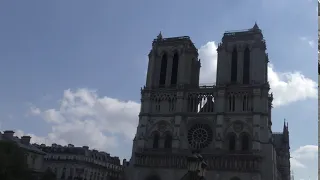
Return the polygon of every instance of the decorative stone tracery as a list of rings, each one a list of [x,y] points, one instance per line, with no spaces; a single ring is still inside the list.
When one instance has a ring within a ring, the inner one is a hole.
[[[188,134],[188,141],[190,146],[194,149],[201,149],[205,148],[212,142],[213,138],[213,134],[212,130],[209,125],[205,124],[196,124],[189,129]]]

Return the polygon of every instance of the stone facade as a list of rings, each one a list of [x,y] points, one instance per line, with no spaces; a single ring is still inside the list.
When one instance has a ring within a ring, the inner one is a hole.
[[[217,49],[218,55],[216,85],[199,85],[199,77],[201,62],[198,58],[198,51],[188,36],[169,38],[163,38],[161,34],[153,41],[151,50],[149,54],[149,60],[146,84],[141,90],[141,111],[139,115],[139,122],[133,143],[132,156],[128,166],[125,171],[127,180],[176,180],[182,178],[187,171],[186,157],[193,151],[200,152],[209,165],[206,179],[235,180],[290,180],[290,173],[289,132],[287,123],[284,123],[283,132],[279,133],[273,133],[271,128],[272,124],[271,115],[273,95],[269,93],[270,87],[268,80],[268,55],[266,51],[266,44],[261,31],[256,23],[253,28],[247,30],[228,32],[224,33],[222,40]]]
[[[14,136],[14,131],[8,130],[3,132],[3,135],[0,131],[0,140],[4,140],[11,141],[15,142],[20,147],[24,149],[26,153],[25,155],[27,159],[27,163],[29,168],[32,170],[35,175],[39,175],[44,171],[42,171],[45,153],[35,146],[30,144],[31,137],[29,136],[23,136],[20,138]]]
[[[120,159],[117,157],[111,157],[110,154],[104,152],[100,152],[96,150],[90,150],[88,146],[78,147],[74,147],[71,143],[67,146],[63,146],[55,144],[52,144],[52,146],[47,146],[43,144],[41,145],[37,145],[41,150],[47,153],[44,159],[45,159],[43,169],[50,169],[56,174],[57,180],[118,180],[122,179],[123,173],[123,168],[120,164]]]

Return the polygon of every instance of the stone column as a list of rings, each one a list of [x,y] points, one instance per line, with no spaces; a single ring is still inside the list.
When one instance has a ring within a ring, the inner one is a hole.
[[[260,140],[261,142],[260,135],[260,128],[261,116],[256,114],[254,115],[253,116],[253,137],[252,135],[253,141],[253,147],[252,147],[254,151],[260,151],[261,149],[261,145]]]
[[[222,149],[223,144],[222,144],[224,136],[223,138],[223,129],[224,115],[217,115],[217,117],[216,122],[217,120],[216,127],[216,131],[215,135],[216,137],[216,141],[215,145],[217,149]]]
[[[214,99],[215,103],[215,112],[220,113],[225,112],[225,104],[226,100],[225,102],[226,99],[225,94],[225,90],[219,90],[214,98],[216,99]]]
[[[179,133],[180,128],[180,124],[182,120],[182,116],[175,116],[175,119],[173,124],[174,128],[173,136],[172,147],[174,149],[179,149],[180,147],[180,141],[179,137],[180,131]]]
[[[254,89],[253,92],[253,112],[261,112],[261,105],[262,107],[260,99],[261,97],[261,90],[259,89]]]
[[[180,147],[180,141],[179,137],[180,133],[180,127],[182,119],[182,116],[180,115],[174,117],[174,121],[173,125],[174,127],[172,147],[175,149],[181,148]],[[184,93],[182,91],[178,91],[177,93],[177,97],[176,112],[178,113],[182,113],[184,110],[184,101],[183,96],[184,98]]]
[[[150,53],[148,57],[149,57],[148,68],[146,82],[147,80],[146,85],[147,87],[154,86],[155,73],[156,69],[155,70],[156,64],[156,53],[154,53],[153,51],[151,52]]]
[[[149,93],[145,93],[140,96],[142,96],[141,99],[141,111],[139,112],[144,113],[148,113],[152,112],[152,104],[150,98],[151,98],[151,94]]]
[[[140,148],[145,148],[146,141],[145,138],[146,136],[147,138],[146,133],[146,125],[148,121],[148,118],[150,117],[145,116],[141,116],[139,120],[139,124],[137,130],[137,136],[138,140],[137,147]]]

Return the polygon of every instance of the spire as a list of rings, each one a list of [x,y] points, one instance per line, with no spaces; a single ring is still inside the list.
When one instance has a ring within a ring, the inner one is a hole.
[[[287,123],[285,118],[284,120],[283,131],[283,136],[284,140],[283,138],[284,142],[289,142],[289,136],[288,125],[288,121]]]
[[[259,29],[259,25],[258,27],[257,23],[256,21],[252,29],[254,30],[258,30]]]
[[[157,40],[161,40],[162,39],[162,35],[161,30],[158,36],[157,35]]]

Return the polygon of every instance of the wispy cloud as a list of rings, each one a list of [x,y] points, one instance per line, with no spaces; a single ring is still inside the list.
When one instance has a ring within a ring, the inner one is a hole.
[[[316,46],[316,42],[315,44],[316,41],[311,39],[307,37],[300,37],[300,40],[303,41],[303,42],[308,44],[311,48],[315,48]]]

